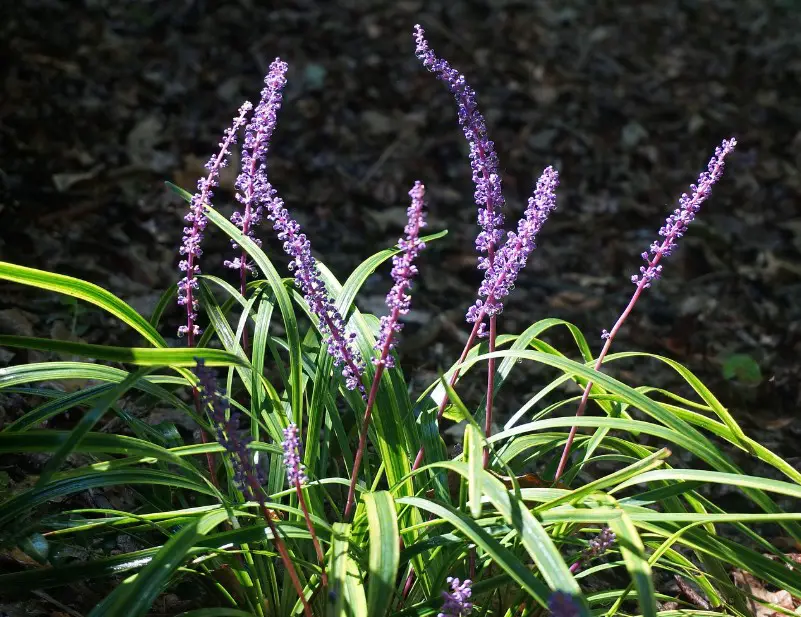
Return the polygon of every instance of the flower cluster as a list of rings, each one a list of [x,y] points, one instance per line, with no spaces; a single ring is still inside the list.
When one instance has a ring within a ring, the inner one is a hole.
[[[283,453],[283,459],[289,484],[294,487],[297,484],[303,485],[307,483],[308,479],[305,472],[305,467],[301,461],[301,447],[298,428],[294,423],[290,423],[288,427],[283,431],[284,439],[282,442]]]
[[[198,304],[193,292],[197,289],[197,276],[200,272],[200,268],[194,261],[204,253],[200,247],[207,221],[203,209],[211,205],[212,190],[217,184],[221,169],[227,165],[231,147],[236,141],[236,134],[245,123],[245,118],[253,106],[246,101],[239,109],[239,115],[235,118],[232,126],[226,129],[223,139],[220,143],[220,151],[205,164],[209,172],[208,176],[199,180],[197,186],[198,191],[192,198],[189,209],[184,219],[190,225],[184,228],[184,235],[180,250],[181,255],[185,255],[187,259],[182,259],[178,265],[184,276],[178,283],[178,305],[186,307],[186,324],[178,328],[178,336],[188,335],[190,346],[194,341],[194,337],[200,335],[200,329],[196,323]]]
[[[478,252],[491,254],[502,238],[503,215],[498,211],[504,204],[498,159],[493,142],[488,138],[485,119],[478,109],[475,92],[467,83],[464,76],[450,66],[448,62],[437,57],[429,47],[423,28],[419,25],[415,25],[416,54],[423,66],[445,83],[454,96],[458,106],[458,119],[469,145],[473,181],[476,187],[475,200],[479,207],[478,216],[478,223],[482,230],[475,241]],[[492,259],[481,256],[479,260],[479,269],[487,269]]]
[[[682,237],[693,220],[701,205],[710,195],[712,187],[721,179],[725,165],[725,157],[733,151],[737,142],[733,138],[725,141],[717,148],[713,156],[709,161],[707,171],[701,174],[697,184],[690,185],[691,194],[682,194],[679,203],[679,207],[668,217],[664,226],[659,230],[659,234],[665,240],[653,242],[650,248],[650,252],[643,252],[641,256],[647,265],[640,267],[640,274],[632,276],[631,281],[639,287],[648,288],[652,282],[660,278],[662,267],[659,263],[660,258],[669,256],[675,248],[677,239]]]
[[[265,86],[262,91],[260,103],[256,106],[251,120],[246,128],[242,151],[241,172],[236,181],[237,199],[243,206],[243,212],[235,211],[230,220],[260,247],[262,241],[255,237],[253,229],[261,222],[263,211],[262,203],[271,196],[266,173],[266,160],[271,138],[277,122],[277,113],[282,103],[282,91],[286,83],[287,64],[277,57],[270,66],[269,72],[264,80]],[[255,271],[255,266],[247,261],[247,256],[243,252],[241,256],[225,261],[224,266],[242,271],[243,281],[246,270]],[[232,240],[233,249],[238,249],[237,244]]]
[[[291,218],[281,199],[275,196],[275,190],[269,187],[268,196],[264,199],[269,219],[273,222],[273,226],[283,244],[284,251],[293,258],[289,265],[290,270],[294,271],[295,279],[312,311],[319,319],[318,327],[329,352],[333,358],[335,366],[340,366],[348,389],[353,390],[358,388],[364,397],[365,393],[361,378],[364,368],[361,356],[355,345],[356,333],[346,333],[344,320],[330,298],[311,251],[310,243],[305,234],[301,233],[299,223]]]
[[[578,560],[570,568],[571,572],[576,573],[589,561],[604,554],[616,542],[616,535],[609,527],[605,526],[598,535],[589,541],[588,546],[582,553]]]
[[[535,238],[550,213],[556,206],[555,191],[559,183],[558,172],[549,166],[544,171],[538,182],[533,196],[529,199],[527,209],[518,224],[517,233],[509,231],[505,245],[496,253],[494,262],[487,269],[482,283],[479,289],[479,298],[467,312],[466,319],[471,323],[482,321],[479,334],[485,335],[483,318],[499,314],[503,311],[503,299],[511,290],[521,269],[526,265],[528,257],[535,247]]]
[[[394,336],[401,331],[403,326],[397,317],[409,313],[411,298],[407,292],[411,287],[412,279],[418,272],[414,261],[421,250],[425,248],[425,244],[419,237],[420,229],[426,225],[423,211],[425,188],[418,180],[409,192],[411,203],[407,211],[408,222],[404,230],[405,236],[399,240],[400,253],[392,258],[393,267],[391,273],[395,284],[386,297],[386,303],[391,313],[380,319],[380,334],[374,348],[381,352],[380,357],[372,359],[375,365],[382,363],[389,368],[394,367],[394,358],[388,353],[394,346]]]
[[[469,579],[465,579],[462,583],[458,578],[448,577],[447,580],[451,587],[451,592],[442,592],[443,601],[444,599],[442,610],[437,617],[464,617],[468,615],[472,612],[473,606],[469,600],[472,593],[471,587],[473,582]]]
[[[196,365],[193,371],[199,382],[199,395],[203,408],[210,411],[210,416],[215,426],[217,442],[223,446],[230,457],[234,471],[234,480],[247,499],[258,501],[263,504],[264,499],[259,488],[263,482],[259,470],[252,462],[248,448],[252,438],[247,435],[243,435],[239,429],[239,414],[230,410],[230,406],[224,391],[218,389],[214,371],[205,366],[203,359],[196,357]]]
[[[553,617],[580,617],[582,613],[581,607],[574,596],[565,592],[558,591],[550,595],[548,607]]]

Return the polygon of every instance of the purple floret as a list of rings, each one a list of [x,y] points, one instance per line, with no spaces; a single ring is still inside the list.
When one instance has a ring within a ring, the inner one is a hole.
[[[451,592],[442,592],[443,601],[444,599],[442,610],[437,617],[464,617],[468,615],[472,612],[473,606],[470,600],[472,592],[471,587],[473,582],[469,579],[465,579],[462,583],[458,578],[448,577],[447,580],[451,587]]]
[[[479,298],[467,313],[466,318],[469,323],[482,322],[478,335],[485,335],[484,318],[500,314],[503,309],[503,298],[509,294],[521,269],[526,265],[529,256],[535,247],[535,238],[550,213],[556,206],[555,191],[559,183],[558,172],[549,166],[544,171],[538,182],[533,196],[529,199],[527,209],[518,224],[517,232],[508,232],[505,245],[496,253],[494,262],[487,269],[482,283],[479,289]]]

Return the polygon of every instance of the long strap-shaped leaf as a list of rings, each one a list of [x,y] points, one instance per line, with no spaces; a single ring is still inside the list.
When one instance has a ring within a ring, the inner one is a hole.
[[[72,277],[17,265],[5,262],[0,262],[0,279],[7,280],[67,295],[87,301],[105,310],[133,328],[156,347],[166,347],[166,342],[150,323],[135,311],[132,307],[110,292],[94,284]]]
[[[206,535],[227,518],[227,512],[212,512],[197,520],[190,522],[171,538],[142,571],[124,581],[100,604],[90,613],[90,617],[136,617],[145,615],[153,602],[162,591],[163,587],[175,571],[184,561],[188,553],[202,537]]]
[[[136,383],[143,379],[153,368],[143,368],[138,371],[130,374],[97,402],[90,411],[83,415],[75,427],[71,430],[68,438],[61,444],[45,466],[36,484],[40,487],[45,486],[51,477],[59,468],[73,450],[79,445],[81,441],[108,410],[121,396]]]
[[[157,366],[190,367],[196,364],[196,357],[204,358],[208,366],[244,365],[245,361],[233,354],[221,350],[209,348],[154,349],[148,348],[120,347],[90,344],[22,336],[0,335],[0,346],[26,348],[87,357],[107,361],[133,364],[141,366]]]
[[[367,601],[367,614],[373,617],[380,617],[385,615],[391,604],[399,567],[400,553],[399,534],[396,507],[392,495],[386,491],[365,494],[365,498],[370,545],[369,549]]]
[[[329,605],[328,616],[333,617],[368,617],[367,606],[363,583],[359,574],[358,567],[349,552],[351,525],[343,523],[334,523],[333,529],[329,570],[329,582],[332,601]]]

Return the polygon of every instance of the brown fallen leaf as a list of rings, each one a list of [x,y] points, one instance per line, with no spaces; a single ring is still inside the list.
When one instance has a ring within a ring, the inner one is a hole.
[[[747,599],[749,608],[754,617],[782,617],[780,613],[762,604],[761,602],[773,604],[793,612],[801,602],[785,590],[773,591],[768,590],[761,581],[749,573],[735,568],[732,574],[733,579],[736,585],[751,594],[755,599]]]

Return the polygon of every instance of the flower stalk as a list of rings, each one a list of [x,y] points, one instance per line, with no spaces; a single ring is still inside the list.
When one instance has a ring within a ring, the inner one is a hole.
[[[286,83],[287,64],[276,58],[273,62],[265,79],[260,102],[256,107],[250,122],[246,127],[242,150],[242,168],[235,185],[237,190],[236,198],[243,206],[242,212],[236,210],[231,217],[231,221],[241,229],[242,233],[261,246],[261,240],[255,237],[254,229],[261,221],[263,213],[262,201],[265,196],[263,193],[267,187],[266,160],[282,100],[282,91]],[[245,297],[248,272],[256,272],[256,266],[249,261],[246,253],[243,249],[238,257],[224,262],[225,266],[239,271],[240,279],[240,293]],[[243,332],[243,347],[247,353],[248,343],[248,336],[246,328]],[[240,247],[232,240],[231,244],[235,250]]]
[[[198,191],[191,199],[189,211],[183,219],[191,225],[184,227],[182,242],[179,253],[186,257],[179,262],[179,269],[185,274],[178,284],[177,304],[186,308],[186,323],[178,328],[178,337],[186,336],[187,347],[195,347],[195,337],[201,335],[201,330],[197,324],[198,301],[193,292],[198,288],[197,275],[201,273],[197,261],[202,254],[201,244],[207,221],[204,209],[211,206],[210,201],[213,196],[213,188],[217,186],[220,170],[226,166],[231,146],[235,143],[238,130],[245,124],[247,115],[252,108],[251,103],[245,102],[240,108],[237,116],[230,127],[225,130],[223,140],[219,143],[220,149],[206,164],[208,175],[198,181]],[[211,452],[205,454],[212,484],[217,487],[214,458]],[[199,415],[203,413],[197,389],[193,386],[192,391],[194,403]],[[203,444],[208,442],[205,432],[201,426],[200,435]]]
[[[536,248],[535,239],[549,215],[556,206],[555,192],[559,182],[558,172],[552,167],[547,167],[538,181],[534,194],[529,200],[527,209],[518,224],[517,232],[508,232],[505,245],[498,251],[495,259],[485,272],[485,277],[479,289],[479,297],[467,312],[467,321],[473,323],[473,328],[457,364],[464,361],[476,337],[481,335],[485,325],[485,320],[489,315],[490,335],[494,326],[492,319],[503,311],[503,300],[511,291],[519,273],[526,264],[531,252]],[[488,388],[486,424],[491,423],[491,402],[493,390]],[[447,392],[439,404],[437,419],[441,419],[448,401]],[[418,469],[423,459],[423,447],[417,455],[413,469]],[[458,364],[448,383],[453,386],[459,374]],[[494,363],[488,384],[494,387]],[[485,467],[488,461],[488,451],[484,451]],[[494,345],[491,337],[489,350],[494,351]]]
[[[295,488],[298,499],[299,505],[303,513],[306,525],[311,537],[321,570],[321,578],[323,586],[328,587],[328,581],[325,566],[324,554],[309,513],[304,493],[302,487],[308,483],[308,478],[305,472],[305,467],[301,461],[301,445],[297,426],[292,423],[283,431],[284,437],[282,444],[284,455],[284,463],[289,484]]]
[[[425,245],[419,238],[420,230],[425,226],[424,207],[425,186],[417,181],[409,193],[411,204],[407,211],[407,224],[404,231],[406,236],[398,241],[401,253],[393,257],[392,277],[395,283],[386,298],[386,304],[390,311],[389,315],[382,317],[379,337],[374,347],[379,353],[378,357],[373,359],[375,370],[361,427],[359,443],[355,457],[344,515],[348,520],[355,504],[355,492],[358,475],[366,446],[367,436],[372,412],[384,369],[394,367],[394,359],[390,353],[395,344],[395,339],[404,326],[399,320],[402,315],[407,315],[410,309],[411,298],[408,293],[417,270],[414,261]]]
[[[643,252],[641,256],[647,265],[640,267],[640,274],[631,277],[636,288],[629,302],[615,323],[611,331],[603,330],[601,337],[605,342],[593,368],[599,371],[616,335],[632,311],[641,295],[652,283],[660,278],[662,269],[661,260],[671,254],[675,248],[677,240],[682,237],[703,203],[710,196],[712,188],[722,177],[725,166],[725,159],[734,149],[737,142],[732,138],[721,143],[708,163],[707,170],[700,175],[697,183],[690,186],[690,194],[684,193],[679,200],[679,206],[667,219],[665,224],[659,231],[659,235],[664,238],[661,242],[654,240],[648,252]],[[554,479],[554,483],[558,482],[565,470],[573,442],[578,428],[574,425],[570,430]],[[585,387],[575,417],[583,416],[586,408],[593,382],[589,380]]]
[[[241,434],[238,429],[239,414],[231,411],[227,397],[217,387],[216,377],[213,371],[205,366],[202,359],[197,358],[193,371],[198,380],[200,399],[204,408],[209,411],[215,423],[217,440],[229,455],[234,471],[234,480],[240,490],[247,499],[258,503],[264,519],[270,529],[275,546],[282,560],[287,573],[302,603],[306,617],[313,617],[313,613],[304,593],[304,589],[285,544],[278,531],[273,520],[274,515],[268,508],[264,497],[260,475],[249,454],[248,446],[253,438]]]

